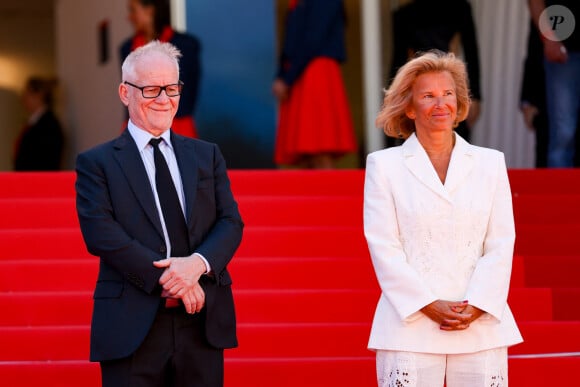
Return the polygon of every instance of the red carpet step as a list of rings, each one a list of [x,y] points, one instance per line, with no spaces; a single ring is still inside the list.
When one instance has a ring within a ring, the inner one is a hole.
[[[244,240],[231,265],[238,318],[240,348],[226,352],[226,387],[297,386],[307,387],[376,386],[373,353],[366,349],[371,320],[379,293],[362,231],[363,170],[326,171],[265,171],[230,171],[231,183],[246,225]],[[93,286],[96,278],[98,260],[86,252],[78,227],[74,199],[74,173],[0,173],[0,271],[0,384],[8,386],[100,386],[98,366],[87,361]],[[564,356],[580,350],[580,308],[576,307],[580,290],[580,170],[509,170],[513,197],[517,236],[509,301],[526,342],[510,349],[510,386],[525,387],[552,385],[572,386],[570,378],[580,367],[580,356]]]
[[[274,255],[284,257],[358,257],[362,260],[368,260],[368,252],[361,226],[330,227],[257,227],[247,226],[244,231],[243,241],[237,253],[238,257],[266,257]],[[0,229],[0,246],[4,246],[0,253],[0,260],[34,259],[41,256],[47,259],[77,258],[90,257],[86,250],[82,237],[78,228],[66,228],[54,229],[39,228],[35,229]],[[59,246],[54,249],[47,249],[46,246]]]
[[[285,322],[366,322],[371,321],[379,295],[378,289],[331,289],[240,289],[236,288],[234,296],[237,308],[238,320],[242,322],[270,323]],[[0,309],[11,312],[5,314],[0,321],[0,327],[79,325],[89,324],[92,310],[92,291],[60,292],[45,292],[0,292]],[[576,308],[571,308],[577,301],[580,289],[560,289],[564,294],[548,288],[517,288],[510,291],[509,302],[517,321],[578,321]]]
[[[374,358],[340,358],[336,357],[321,359],[250,359],[246,360],[232,359],[226,356],[225,386],[230,387],[272,387],[275,380],[275,387],[296,387],[366,386],[371,387],[376,385]],[[6,386],[21,387],[36,387],[40,385],[52,385],[48,381],[59,381],[51,386],[60,387],[78,387],[81,380],[83,387],[100,387],[100,376],[98,365],[84,361],[51,361],[49,362],[26,362],[12,363],[0,362],[0,373]],[[510,387],[574,386],[571,375],[575,375],[580,366],[580,357],[555,358],[509,359]],[[354,378],[356,383],[346,384]],[[22,375],[32,376],[23,380]]]
[[[540,287],[569,288],[580,287],[580,250],[574,250],[578,253],[574,255],[558,255],[554,253],[538,255],[534,254],[527,254],[522,257],[524,269],[525,285],[531,287]],[[580,239],[580,234],[575,237],[576,240]]]
[[[319,323],[296,323],[292,322],[276,323],[239,323],[238,331],[240,347],[227,352],[233,357],[245,359],[254,358],[314,358],[338,356],[343,357],[363,357],[369,355],[366,346],[370,329],[370,322],[335,322],[331,323],[327,321]],[[82,326],[70,325],[71,326],[0,327],[0,361],[65,360],[79,360],[88,359],[89,325]],[[532,355],[577,352],[580,347],[580,321],[523,321],[519,326],[525,341],[509,349],[510,355]]]

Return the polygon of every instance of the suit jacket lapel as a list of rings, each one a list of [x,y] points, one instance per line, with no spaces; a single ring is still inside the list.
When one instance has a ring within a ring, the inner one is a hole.
[[[471,172],[473,168],[473,146],[471,145],[458,135],[456,133],[456,143],[452,155],[446,178],[445,187],[446,191],[451,194]]]
[[[193,212],[192,208],[195,201],[197,191],[198,169],[197,160],[194,147],[194,143],[181,136],[175,135],[172,131],[171,138],[180,172],[183,188],[186,208],[185,211],[187,224],[190,229],[193,225]]]
[[[403,155],[405,164],[416,178],[440,196],[450,202],[452,201],[452,193],[459,185],[471,172],[473,168],[473,163],[472,146],[455,133],[456,143],[453,150],[444,186],[440,180],[425,151],[414,134],[407,139],[403,145]]]
[[[402,148],[403,156],[405,165],[416,178],[434,192],[446,200],[451,202],[451,198],[440,180],[425,151],[419,142],[415,134],[413,134],[403,143]]]
[[[132,190],[143,210],[150,219],[161,236],[164,236],[161,224],[150,182],[138,149],[128,130],[125,130],[121,136],[114,142],[114,148],[116,149],[115,156]]]

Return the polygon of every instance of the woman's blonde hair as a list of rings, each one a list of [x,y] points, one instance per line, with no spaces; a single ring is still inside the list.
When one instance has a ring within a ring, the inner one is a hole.
[[[382,129],[387,136],[399,138],[408,138],[415,130],[414,120],[407,117],[406,111],[411,102],[413,85],[418,76],[427,73],[448,72],[454,80],[457,100],[457,117],[454,123],[454,129],[462,121],[466,119],[471,101],[465,64],[452,53],[447,53],[437,50],[432,50],[426,53],[420,53],[399,69],[389,88],[385,92],[383,105],[375,121],[376,126]]]

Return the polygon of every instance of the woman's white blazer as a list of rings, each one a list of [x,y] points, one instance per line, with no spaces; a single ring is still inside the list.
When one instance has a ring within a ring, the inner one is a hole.
[[[424,149],[414,134],[401,146],[370,153],[367,158],[364,192],[364,231],[374,268],[381,290],[381,295],[374,316],[368,347],[372,349],[394,350],[429,353],[467,353],[520,343],[522,339],[507,302],[515,236],[511,194],[504,157],[501,152],[471,145],[457,135],[445,183],[441,182]],[[486,312],[463,331],[445,331],[421,312],[421,308],[438,299],[453,301],[465,300]]]

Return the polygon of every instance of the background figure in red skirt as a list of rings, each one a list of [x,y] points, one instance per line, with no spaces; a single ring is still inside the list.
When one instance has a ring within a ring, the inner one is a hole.
[[[172,131],[179,134],[190,137],[198,137],[193,117],[197,96],[201,69],[199,60],[200,44],[197,38],[189,34],[180,33],[172,29],[170,23],[170,9],[169,0],[128,0],[129,20],[135,30],[135,35],[124,42],[120,49],[122,63],[131,51],[153,40],[171,43],[179,49],[182,55],[179,62],[181,80],[184,84],[177,113],[173,122]]]
[[[340,62],[345,60],[344,30],[345,26],[345,12],[342,0],[290,0],[285,29],[284,41],[280,57],[278,74],[271,89],[280,102],[279,119],[274,159],[277,164],[296,165],[311,168],[332,168],[336,158],[350,152],[355,152],[357,147],[349,106],[340,68]]]

